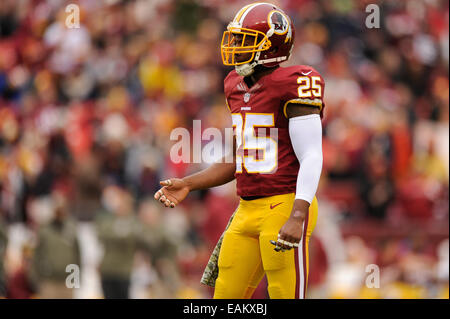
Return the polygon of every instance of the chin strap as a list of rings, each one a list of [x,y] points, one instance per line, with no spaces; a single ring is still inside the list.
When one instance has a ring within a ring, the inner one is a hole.
[[[262,65],[266,63],[279,62],[281,62],[287,60],[287,56],[282,56],[284,57],[271,58],[273,59],[259,60],[255,59],[252,63],[248,63],[236,66],[235,67],[236,72],[241,76],[245,77],[250,75],[253,74],[257,65]]]
[[[254,73],[254,67],[256,66],[255,62],[251,62],[253,63],[248,63],[240,65],[235,66],[235,69],[237,73],[241,76],[245,77],[250,75]]]
[[[243,77],[248,76],[254,73],[254,68],[259,64],[265,63],[261,61],[259,61],[259,56],[260,58],[261,51],[257,51],[254,59],[253,62],[235,66],[235,69],[238,74]],[[258,47],[260,48],[262,47],[264,43],[263,43]]]

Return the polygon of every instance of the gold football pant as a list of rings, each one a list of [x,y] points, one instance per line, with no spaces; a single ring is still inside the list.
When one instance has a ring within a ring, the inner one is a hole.
[[[249,201],[241,200],[231,224],[224,235],[218,262],[219,272],[215,287],[214,299],[235,299],[250,298],[265,274],[268,282],[268,292],[271,299],[284,299],[305,298],[308,276],[308,246],[309,240],[316,223],[318,211],[317,198],[314,199],[309,209],[309,214],[304,220],[302,237],[298,248],[276,252],[270,240],[277,241],[278,234],[281,228],[290,216],[295,198],[294,193],[272,196]]]

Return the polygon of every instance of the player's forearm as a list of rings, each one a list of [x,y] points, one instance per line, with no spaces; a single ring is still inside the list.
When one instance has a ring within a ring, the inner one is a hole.
[[[309,210],[310,204],[312,203],[320,178],[323,158],[321,153],[317,152],[312,152],[310,153],[304,154],[300,161],[300,168],[297,180],[297,189],[291,217],[295,220],[300,222],[304,221]]]
[[[318,114],[313,114],[289,119],[289,132],[293,149],[300,163],[300,168],[297,180],[296,201],[301,200],[310,203],[313,201],[319,182],[322,168],[323,157],[322,150],[322,128],[320,118]],[[300,208],[304,205],[296,205]]]
[[[303,222],[305,219],[308,213],[310,205],[310,203],[305,200],[299,199],[295,199],[292,211],[291,212],[290,218],[291,218],[299,222]]]
[[[310,203],[312,202],[318,187],[319,181],[320,179],[323,160],[322,154],[317,151],[309,153],[299,160],[300,164],[300,169],[298,174],[297,181],[296,199],[301,199]]]
[[[199,172],[189,176],[183,178],[183,181],[185,181],[189,187],[190,191],[194,190],[205,189],[222,185],[234,180],[235,176],[234,175],[236,167],[236,163],[227,163],[223,161],[222,162],[213,164],[209,167]]]

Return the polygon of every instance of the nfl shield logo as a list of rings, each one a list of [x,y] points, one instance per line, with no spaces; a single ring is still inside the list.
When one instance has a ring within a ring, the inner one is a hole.
[[[244,94],[244,102],[247,103],[249,101],[250,97],[250,92],[249,94],[248,92]]]

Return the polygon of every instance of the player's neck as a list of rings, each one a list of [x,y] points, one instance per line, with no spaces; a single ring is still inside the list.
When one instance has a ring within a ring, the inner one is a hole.
[[[261,67],[256,67],[254,73],[244,78],[245,83],[247,84],[248,88],[250,88],[262,78],[262,77],[271,73],[279,67],[278,65],[274,67],[267,67],[259,66]]]

